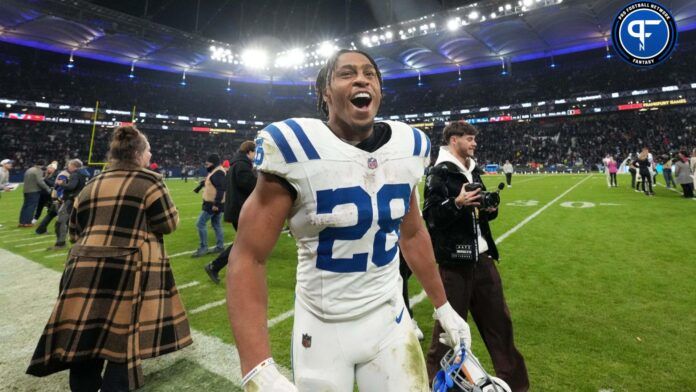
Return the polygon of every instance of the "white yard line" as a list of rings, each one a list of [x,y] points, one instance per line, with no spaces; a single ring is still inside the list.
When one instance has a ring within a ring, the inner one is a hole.
[[[0,349],[3,366],[0,366],[0,377],[2,384],[18,390],[33,390],[51,392],[65,391],[68,387],[68,373],[64,371],[47,377],[37,378],[24,373],[56,299],[58,284],[61,274],[23,257],[0,248],[0,258],[3,262],[3,267],[0,271],[0,309],[3,309],[3,320],[0,324]],[[239,387],[241,383],[241,372],[237,350],[234,345],[228,344],[215,337],[208,336],[192,328],[191,330],[194,343],[185,349],[153,359],[143,360],[143,370],[146,375],[165,369],[182,360],[192,361],[207,370],[230,381]],[[279,366],[281,372],[291,378],[291,372],[287,369]],[[180,386],[179,389],[196,388],[192,386]],[[11,323],[3,321],[12,319]]]
[[[195,286],[199,285],[201,283],[198,281],[192,281],[182,285],[177,285],[177,289],[179,289],[179,290]]]
[[[578,182],[560,195],[555,198],[546,204],[536,211],[512,228],[497,238],[496,242],[495,240],[496,245],[502,242],[509,236],[513,234],[532,220],[557,201],[563,197],[577,187],[592,177],[593,176],[589,175]]]
[[[167,256],[171,259],[171,258],[180,257],[180,256],[193,254],[195,251],[195,250],[193,251],[187,251],[178,253],[171,255]],[[229,243],[225,243],[224,246],[225,248],[234,242],[227,242]],[[215,253],[211,253],[212,256]]]
[[[679,194],[683,196],[683,193],[677,189],[673,188],[666,188],[666,186],[658,183],[656,185],[663,187],[665,187],[664,188]]]
[[[26,244],[13,245],[13,247],[18,248],[25,247],[34,246],[42,244],[52,243],[55,242],[55,238],[52,239],[48,238],[41,241],[34,242]]]
[[[42,236],[32,233],[32,236],[28,238],[13,239],[9,241],[3,241],[4,243],[8,243],[8,244],[25,242],[30,241],[36,241],[36,240],[41,238]]]
[[[215,301],[201,306],[190,310],[187,312],[190,314],[196,314],[207,310],[216,307],[220,306],[226,303],[226,299],[222,299],[222,300]]]
[[[64,253],[60,253],[44,256],[42,257],[48,258],[52,258],[63,257],[67,256],[68,253],[66,252]]]

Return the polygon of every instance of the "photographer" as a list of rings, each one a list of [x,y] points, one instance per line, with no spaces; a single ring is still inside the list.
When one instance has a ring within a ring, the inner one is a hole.
[[[502,283],[494,262],[498,257],[498,252],[489,227],[489,221],[497,218],[497,195],[486,192],[481,180],[481,170],[477,167],[473,157],[477,145],[475,139],[478,131],[471,125],[463,121],[449,124],[443,131],[443,143],[436,163],[427,178],[423,215],[430,233],[440,273],[447,295],[456,311],[465,317],[470,310],[490,354],[497,375],[509,384],[513,391],[526,391],[530,387],[523,357],[515,347],[511,317],[503,295]],[[440,367],[439,362],[449,348],[438,341],[443,330],[437,321],[433,330],[431,345],[427,355],[428,374],[431,380]]]

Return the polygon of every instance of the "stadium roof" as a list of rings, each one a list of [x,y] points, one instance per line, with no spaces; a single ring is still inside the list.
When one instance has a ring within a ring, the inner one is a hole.
[[[195,75],[249,82],[302,83],[313,80],[323,59],[319,54],[320,42],[335,47],[357,47],[375,56],[386,78],[399,78],[495,65],[504,61],[521,61],[602,47],[611,44],[610,33],[612,22],[620,8],[627,4],[627,0],[554,0],[492,1],[480,2],[337,38],[315,37],[315,42],[304,42],[301,47],[277,37],[265,36],[232,44],[214,40],[81,0],[35,0],[30,2],[6,0],[0,3],[0,40],[7,42],[131,66]],[[668,5],[681,31],[696,29],[696,0],[673,0]],[[244,66],[242,55],[244,48],[263,48],[271,54],[271,65],[255,70]],[[297,46],[304,54],[304,63],[282,68],[273,66],[274,56]],[[211,60],[211,47],[225,48],[231,54],[227,62]]]

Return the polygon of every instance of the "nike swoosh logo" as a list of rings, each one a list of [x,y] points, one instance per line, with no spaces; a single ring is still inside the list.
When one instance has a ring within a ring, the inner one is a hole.
[[[403,307],[400,313],[396,318],[396,322],[397,324],[401,322],[404,310],[404,309]]]

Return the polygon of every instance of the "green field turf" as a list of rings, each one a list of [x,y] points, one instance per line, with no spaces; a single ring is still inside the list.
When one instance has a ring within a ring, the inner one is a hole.
[[[696,201],[683,199],[679,193],[657,186],[655,197],[647,197],[630,189],[628,176],[619,176],[619,188],[608,188],[603,175],[565,175],[514,176],[513,188],[503,190],[499,217],[492,225],[494,238],[498,239],[501,256],[500,270],[514,323],[516,342],[526,359],[533,391],[663,391],[696,391],[696,378],[691,367],[696,356],[696,257],[693,252],[696,241]],[[213,285],[202,268],[213,257],[193,258],[185,254],[173,257],[171,262],[178,286],[200,282],[180,290],[192,327],[198,331],[233,344],[224,303],[199,312],[199,307],[225,299],[225,284]],[[52,235],[36,236],[32,229],[16,229],[22,195],[20,190],[3,194],[0,200],[0,247],[35,261],[56,271],[61,271],[65,258],[61,252],[44,251],[51,243]],[[294,240],[283,233],[268,263],[269,320],[280,316],[292,309],[296,259]],[[187,361],[179,361],[171,367],[148,376],[146,390],[235,390],[229,381]],[[167,183],[180,212],[181,221],[178,230],[164,239],[169,256],[195,250],[198,242],[195,220],[200,210],[200,196],[191,192],[196,183],[171,180]],[[287,317],[270,328],[274,356],[281,365],[290,368],[289,355],[292,317]],[[426,336],[422,349],[427,350],[432,326],[432,307],[426,299],[414,307],[415,317]],[[472,322],[473,350],[488,370],[493,371],[485,348]],[[502,176],[487,176],[484,181],[491,189],[502,180]],[[413,277],[410,282],[411,296],[422,291]],[[226,225],[225,241],[232,241],[235,235],[230,225]]]

